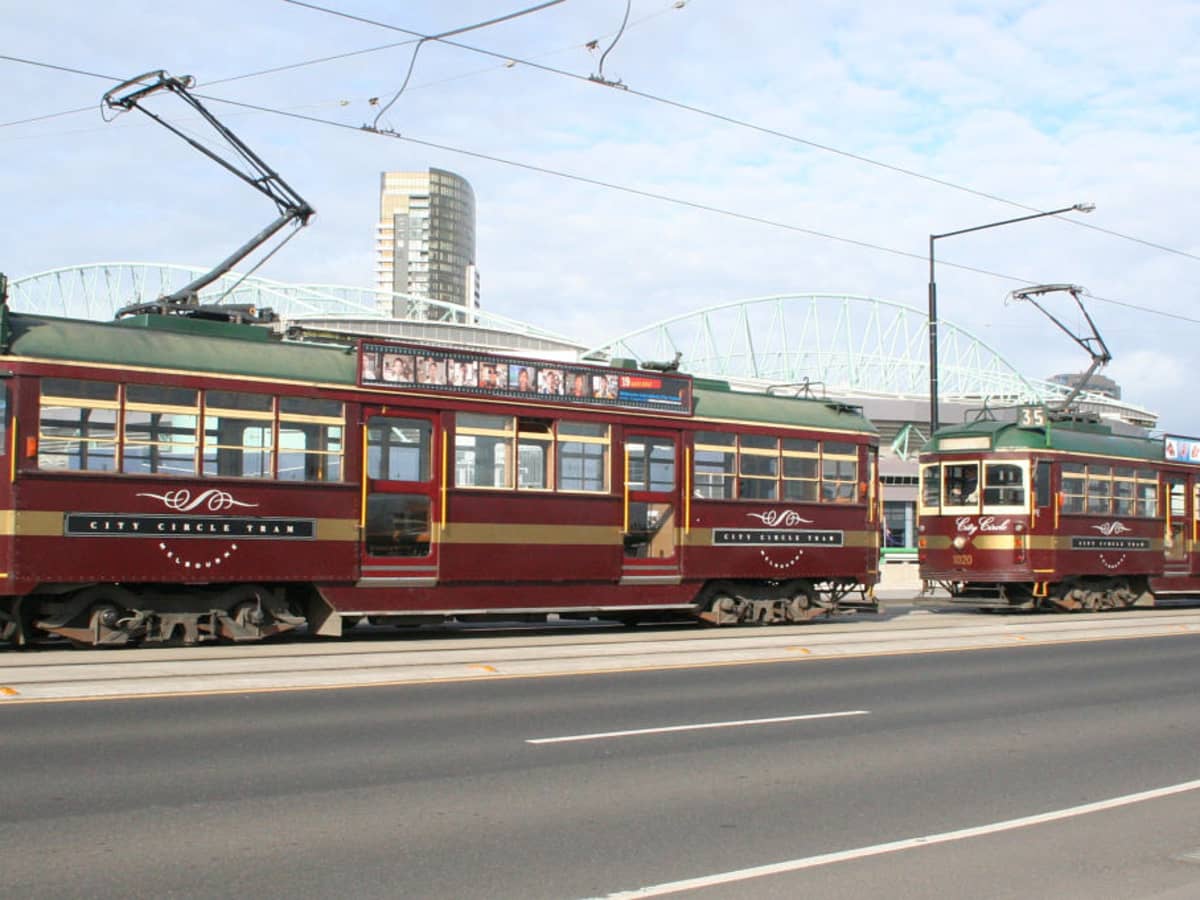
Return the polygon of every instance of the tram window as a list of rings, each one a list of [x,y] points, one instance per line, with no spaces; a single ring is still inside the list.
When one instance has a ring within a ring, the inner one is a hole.
[[[923,507],[933,511],[937,510],[940,506],[941,480],[940,466],[936,464],[931,464],[923,467],[921,477],[922,488],[921,501]]]
[[[736,436],[731,433],[700,431],[694,435],[693,468],[693,492],[698,499],[733,499],[735,495],[735,479],[737,468]]]
[[[1135,514],[1135,470],[1131,467],[1115,467],[1113,471],[1112,492],[1112,511],[1114,515],[1131,516]]]
[[[7,418],[8,408],[8,387],[5,383],[0,389],[0,455],[7,455],[8,451],[7,428],[8,422]]]
[[[517,487],[524,490],[545,490],[552,487],[549,481],[553,448],[553,434],[549,421],[528,419],[521,419],[518,424]]]
[[[943,466],[943,488],[942,505],[948,507],[956,507],[975,506],[978,501],[978,482],[979,474],[977,461],[968,463],[948,463]]]
[[[117,425],[119,402],[117,385],[111,383],[49,378],[41,381],[41,405],[38,436],[38,467],[44,470],[81,471],[114,471],[116,467]]]
[[[197,426],[199,419],[198,392],[194,390],[151,385],[131,384],[126,386],[123,436],[122,471],[129,473],[189,476],[196,474],[198,445]]]
[[[432,426],[428,420],[373,417],[368,420],[367,433],[367,474],[370,479],[413,482],[428,482],[431,477],[431,442]]]
[[[803,502],[817,502],[819,494],[819,474],[820,470],[819,445],[816,440],[785,438],[782,442],[782,491],[784,500]]]
[[[824,442],[822,446],[821,473],[821,497],[824,502],[851,503],[857,499],[858,477],[857,447],[853,444],[841,442]]]
[[[272,478],[274,426],[274,399],[271,395],[212,390],[204,393],[204,442],[202,472],[207,476],[253,478]]]
[[[625,441],[628,469],[627,485],[629,489],[639,491],[666,492],[673,491],[675,484],[675,443],[673,438],[663,437],[634,436]]]
[[[429,496],[374,493],[367,497],[365,540],[366,552],[376,556],[397,556],[416,557],[429,556],[431,547],[431,504]]]
[[[1062,498],[1061,509],[1063,513],[1076,514],[1082,514],[1085,510],[1085,501],[1086,469],[1084,465],[1075,463],[1063,463],[1061,484]]]
[[[1158,517],[1158,482],[1157,473],[1151,469],[1138,469],[1135,475],[1136,505],[1136,515],[1142,517]]]
[[[512,488],[513,446],[516,430],[514,417],[463,413],[458,413],[456,417],[455,440],[455,486],[462,487]]]
[[[1052,496],[1051,483],[1052,464],[1048,461],[1038,461],[1036,471],[1036,503],[1039,508],[1044,508],[1050,505]]]
[[[983,502],[985,506],[1023,506],[1025,502],[1024,473],[1021,465],[1007,464],[985,464],[985,481]]]
[[[765,500],[776,500],[778,496],[779,456],[777,437],[747,434],[739,436],[739,496],[744,499]]]
[[[1169,481],[1167,485],[1168,490],[1170,514],[1172,520],[1179,521],[1185,514],[1185,484],[1181,481]]]
[[[279,402],[278,479],[285,480],[321,481],[327,482],[340,481],[342,477],[344,410],[342,402],[302,397],[281,397]]]
[[[609,426],[601,424],[582,422],[561,421],[557,427],[557,456],[558,490],[565,491],[607,492],[609,488]]]
[[[1111,510],[1112,486],[1112,471],[1110,466],[1100,465],[1088,465],[1087,469],[1086,490],[1086,510],[1088,514],[1105,515],[1109,514]]]
[[[675,523],[673,505],[668,503],[631,502],[629,506],[629,519],[628,528],[623,537],[624,555],[629,558],[667,558],[675,555],[674,527]]]

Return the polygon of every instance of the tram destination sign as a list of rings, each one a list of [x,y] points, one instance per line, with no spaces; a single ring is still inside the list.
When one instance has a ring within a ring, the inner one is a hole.
[[[652,371],[618,369],[541,360],[532,360],[467,351],[451,351],[372,341],[359,341],[358,380],[362,387],[440,392],[589,407],[615,408],[683,415],[692,414],[692,381],[690,376]]]

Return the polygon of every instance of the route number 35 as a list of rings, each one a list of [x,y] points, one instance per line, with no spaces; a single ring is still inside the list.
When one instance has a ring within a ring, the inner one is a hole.
[[[1044,427],[1046,420],[1044,407],[1025,406],[1018,409],[1018,425],[1021,427]]]

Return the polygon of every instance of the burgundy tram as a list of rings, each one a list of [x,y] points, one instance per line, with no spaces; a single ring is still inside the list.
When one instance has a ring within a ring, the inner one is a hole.
[[[842,602],[873,603],[879,556],[876,431],[857,409],[818,400],[734,392],[726,384],[669,372],[559,363],[363,339],[339,344],[281,340],[262,327],[146,314],[104,324],[17,314],[3,307],[0,328],[3,369],[0,381],[0,638],[19,644],[52,634],[86,645],[260,638],[301,626],[332,637],[362,619],[398,625],[475,618],[601,617],[627,621],[685,614],[717,623],[801,621],[833,610]]]
[[[919,555],[921,574],[926,583],[947,587],[954,602],[982,607],[1041,608],[1080,612],[1154,604],[1156,596],[1200,594],[1200,441],[1169,436],[1156,439],[1115,434],[1108,425],[1080,420],[1055,421],[1044,408],[1021,408],[1016,422],[981,421],[940,429],[920,456]]]

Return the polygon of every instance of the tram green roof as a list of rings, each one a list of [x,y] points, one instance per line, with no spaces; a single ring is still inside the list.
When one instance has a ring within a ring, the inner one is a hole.
[[[693,385],[694,413],[697,418],[809,427],[820,429],[833,429],[872,434],[878,431],[857,407],[826,400],[780,396],[734,391],[722,382],[696,378]]]
[[[192,372],[203,372],[321,383],[354,383],[356,358],[353,348],[293,343],[261,339],[267,331],[259,327],[163,317],[161,322],[150,323],[145,316],[108,323],[14,314],[8,317],[11,338],[8,349],[9,355]]]
[[[1143,460],[1161,460],[1165,457],[1163,439],[1114,434],[1110,426],[1098,423],[1074,421],[1050,422],[1047,426],[1033,427],[1021,426],[1013,422],[987,420],[940,428],[932,440],[924,447],[924,452],[953,452],[974,449],[1004,450],[1043,449],[1083,454],[1104,455]],[[985,436],[988,440],[987,448],[966,446],[960,439]]]
[[[8,355],[45,359],[199,373],[225,374],[296,382],[356,385],[356,346],[273,340],[267,328],[165,316],[138,316],[107,323],[6,312],[4,323],[0,323],[0,340],[6,340]],[[875,434],[877,429],[857,408],[815,399],[783,397],[732,391],[726,382],[698,378],[693,381],[695,415],[703,419],[788,425]]]

